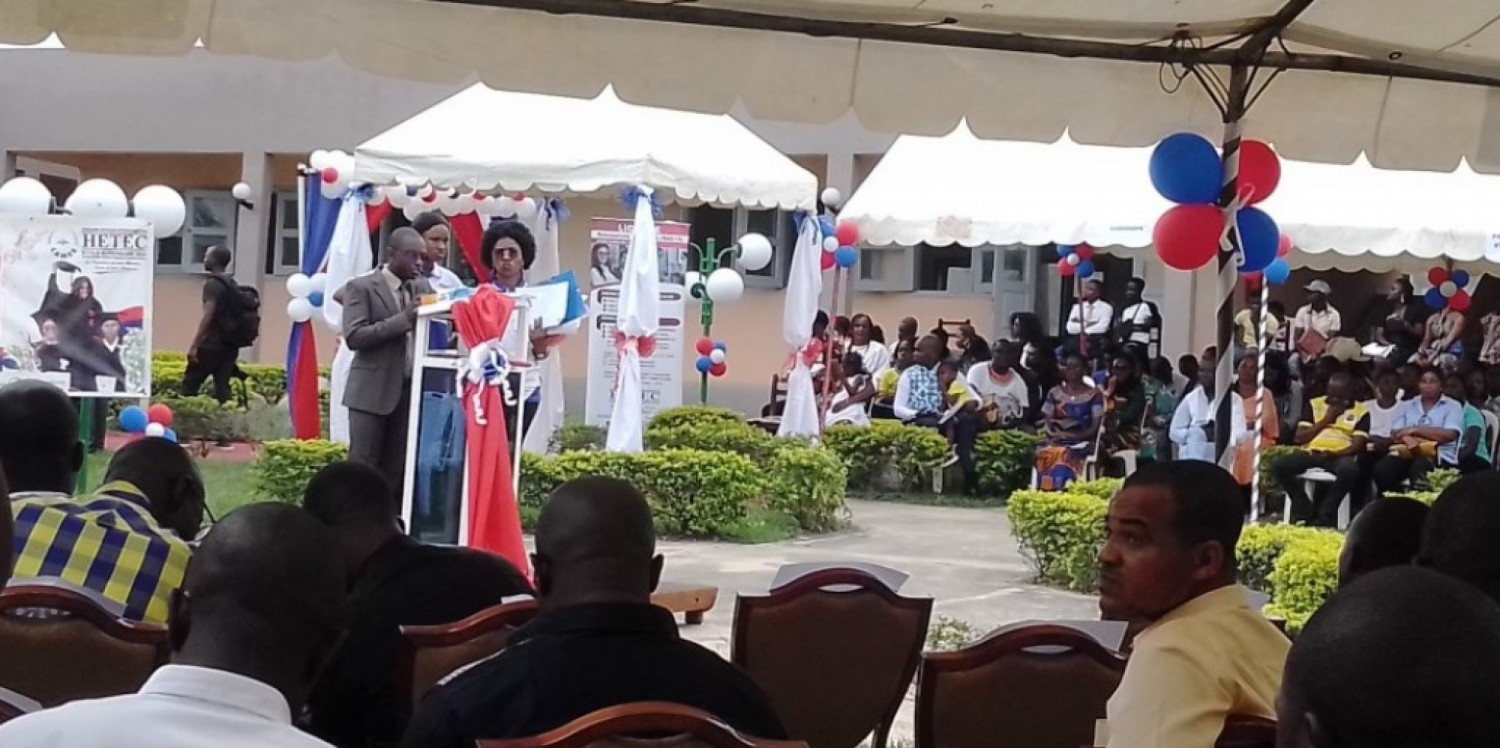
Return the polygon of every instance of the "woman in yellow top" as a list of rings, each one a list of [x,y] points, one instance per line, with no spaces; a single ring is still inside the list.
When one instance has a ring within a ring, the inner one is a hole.
[[[1262,309],[1259,297],[1252,295],[1247,299],[1248,307],[1236,314],[1234,321],[1236,328],[1239,348],[1247,349],[1260,348],[1259,327],[1262,314]],[[1274,339],[1278,334],[1282,322],[1273,314],[1265,314],[1265,325],[1268,336]]]
[[[891,363],[874,374],[875,398],[872,405],[871,417],[878,419],[896,419],[891,405],[898,387],[901,373],[913,363],[914,347],[906,341],[902,341],[893,346]]]

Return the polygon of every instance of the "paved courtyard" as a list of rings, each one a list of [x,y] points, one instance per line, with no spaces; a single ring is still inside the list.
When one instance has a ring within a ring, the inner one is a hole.
[[[1009,623],[1033,619],[1077,619],[1098,617],[1095,598],[1030,584],[1030,573],[1019,553],[1003,510],[932,507],[868,501],[850,501],[853,527],[834,535],[767,545],[743,545],[695,542],[664,542],[659,550],[666,555],[665,580],[715,585],[720,589],[718,606],[706,616],[704,625],[683,627],[683,634],[727,656],[735,594],[764,592],[782,565],[804,562],[864,562],[884,565],[910,574],[902,594],[932,596],[936,601],[934,614],[961,619],[985,630]],[[912,702],[909,694],[892,736],[911,736]]]

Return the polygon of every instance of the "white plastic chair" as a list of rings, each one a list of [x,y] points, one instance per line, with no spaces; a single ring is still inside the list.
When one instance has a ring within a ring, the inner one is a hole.
[[[1337,479],[1334,474],[1320,468],[1313,468],[1298,476],[1298,480],[1304,482],[1304,491],[1311,499],[1318,485],[1332,484]],[[1344,496],[1338,508],[1337,519],[1337,528],[1341,530],[1347,529],[1350,521],[1352,491]],[[1291,523],[1292,503],[1289,497],[1283,500],[1284,505],[1283,522]]]
[[[1483,438],[1489,439],[1490,448],[1489,452],[1492,465],[1500,461],[1500,417],[1488,410],[1481,409],[1480,411],[1486,424],[1486,432]]]

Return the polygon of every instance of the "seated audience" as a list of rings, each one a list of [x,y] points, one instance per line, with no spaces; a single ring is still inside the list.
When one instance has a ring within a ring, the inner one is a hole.
[[[1484,370],[1485,384],[1485,390],[1484,409],[1496,415],[1500,415],[1500,365],[1491,365]],[[1496,315],[1499,319],[1500,315]]]
[[[1289,645],[1285,636],[1247,603],[1245,590],[1236,583],[1236,547],[1243,523],[1238,487],[1228,472],[1213,464],[1189,461],[1147,465],[1126,479],[1120,491],[1109,501],[1105,540],[1099,554],[1100,608],[1103,619],[1147,623],[1135,638],[1123,679],[1107,705],[1109,748],[1212,746],[1229,715],[1274,716],[1274,703]]]
[[[1404,402],[1415,398],[1419,394],[1421,377],[1424,369],[1416,365],[1408,363],[1397,367],[1401,390],[1400,399]]]
[[[1381,326],[1374,329],[1374,342],[1390,347],[1390,351],[1385,355],[1385,359],[1396,364],[1403,364],[1410,360],[1422,346],[1426,323],[1432,312],[1423,299],[1416,295],[1411,282],[1407,276],[1397,276],[1386,298],[1393,304],[1391,310]]]
[[[1064,349],[1070,353],[1083,353],[1086,347],[1090,356],[1096,356],[1098,352],[1108,348],[1109,338],[1115,315],[1112,305],[1103,300],[1103,283],[1095,279],[1084,282],[1081,298],[1071,308],[1065,326],[1068,337],[1064,341]],[[1081,344],[1080,339],[1087,341]]]
[[[1111,374],[1102,392],[1105,409],[1103,419],[1102,456],[1110,456],[1123,451],[1140,451],[1144,441],[1143,429],[1148,411],[1151,405],[1143,378],[1133,355],[1122,353],[1113,358],[1111,365]]]
[[[1205,356],[1200,364],[1196,362],[1192,368],[1198,379],[1197,385],[1183,395],[1173,416],[1169,431],[1172,442],[1177,445],[1177,456],[1179,460],[1213,461],[1215,445],[1214,419],[1215,375],[1216,358]]]
[[[1463,429],[1463,406],[1445,395],[1441,375],[1436,369],[1423,370],[1418,387],[1418,396],[1405,402],[1398,412],[1392,425],[1392,447],[1375,464],[1372,471],[1377,490],[1382,495],[1395,491],[1406,481],[1419,481],[1434,467],[1458,468],[1458,441]]]
[[[892,404],[893,413],[901,421],[915,425],[936,426],[944,410],[944,396],[938,380],[935,368],[943,356],[943,345],[937,337],[929,335],[922,338],[917,344],[913,358],[913,364],[901,372]]]
[[[785,730],[763,691],[743,672],[708,649],[681,639],[671,613],[650,603],[650,596],[660,577],[663,560],[656,552],[651,513],[642,495],[626,481],[587,476],[561,485],[544,505],[537,525],[534,564],[540,608],[538,617],[512,635],[507,649],[454,675],[425,697],[402,742],[411,748],[466,748],[479,739],[535,736],[602,708],[639,701],[667,701],[702,709],[744,733],[774,739],[785,739]]]
[[[163,623],[167,619],[170,595],[180,585],[191,551],[187,543],[197,534],[204,512],[204,487],[186,450],[161,438],[147,437],[129,445],[116,454],[106,473],[106,483],[91,495],[72,497],[83,455],[78,439],[78,412],[62,391],[44,382],[23,381],[0,387],[0,460],[10,479],[16,582],[56,584],[90,596],[111,612],[130,620]]]
[[[1035,467],[1042,490],[1062,490],[1072,481],[1082,476],[1087,459],[1094,453],[1098,432],[1103,420],[1104,400],[1101,392],[1084,381],[1084,363],[1081,357],[1074,355],[1067,357],[1062,368],[1062,382],[1050,390],[1043,404],[1041,433],[1042,441],[1037,450]]]
[[[1269,469],[1292,503],[1292,521],[1305,523],[1310,522],[1331,527],[1336,523],[1338,508],[1356,487],[1361,475],[1360,458],[1365,452],[1369,430],[1369,417],[1363,404],[1353,399],[1351,377],[1340,371],[1331,377],[1326,395],[1310,401],[1306,418],[1298,426],[1294,442],[1304,450],[1284,455],[1272,461]],[[1315,506],[1299,476],[1316,467],[1333,474],[1335,479]]]
[[[943,413],[936,426],[947,439],[964,475],[964,492],[970,496],[978,493],[978,476],[974,461],[973,452],[979,429],[979,399],[961,376],[958,364],[951,359],[939,363],[935,370],[943,400]]]
[[[1164,357],[1158,357],[1153,361],[1150,375],[1145,378],[1145,385],[1150,406],[1147,414],[1140,457],[1144,461],[1166,461],[1172,459],[1172,449],[1169,437],[1169,428],[1178,403],[1172,384],[1174,375],[1170,361]]]
[[[0,544],[0,589],[4,588],[11,578],[14,556],[12,548],[8,545]],[[13,524],[10,502],[6,500],[0,508],[0,539],[12,538]],[[8,485],[3,467],[0,467],[0,497],[8,496],[9,492]]]
[[[977,364],[988,362],[992,356],[992,351],[990,345],[982,336],[978,335],[974,327],[968,323],[959,325],[956,343],[957,348],[956,355],[957,362],[962,372],[966,372]]]
[[[1327,298],[1332,292],[1328,282],[1318,279],[1304,286],[1307,293],[1307,304],[1298,309],[1291,325],[1289,339],[1299,371],[1305,367],[1310,368],[1314,361],[1322,357],[1328,342],[1339,334],[1342,324],[1340,312],[1329,303]]]
[[[1294,440],[1296,429],[1305,408],[1304,389],[1301,382],[1291,375],[1287,358],[1284,353],[1272,350],[1267,353],[1265,360],[1264,384],[1275,398],[1279,433],[1279,444],[1290,445]]]
[[[1236,481],[1241,487],[1244,498],[1243,503],[1247,515],[1251,513],[1257,453],[1277,444],[1279,437],[1279,420],[1276,412],[1274,395],[1266,388],[1257,388],[1258,364],[1258,350],[1251,348],[1242,353],[1237,362],[1235,387],[1231,408],[1234,429],[1232,435],[1233,450],[1232,472]],[[1256,409],[1258,399],[1260,410]]]
[[[1174,390],[1180,402],[1190,391],[1198,386],[1200,379],[1200,370],[1198,358],[1191,354],[1184,354],[1178,358],[1177,371],[1173,381]]]
[[[256,504],[234,511],[210,531],[190,564],[181,594],[173,595],[170,629],[173,662],[158,669],[136,694],[77,702],[35,713],[0,725],[0,744],[10,748],[38,748],[58,746],[149,746],[157,748],[216,746],[327,746],[292,726],[292,715],[300,711],[311,682],[343,627],[343,572],[334,541],[325,528],[299,508],[273,504]]]
[[[870,377],[865,371],[859,353],[849,352],[844,357],[833,362],[833,379],[825,421],[826,426],[838,425],[869,426],[870,422],[867,408],[877,393]]]
[[[1389,497],[1374,502],[1361,511],[1350,524],[1342,548],[1339,560],[1339,585],[1343,586],[1368,573],[1385,567],[1410,565],[1418,556],[1423,529],[1429,510],[1428,505],[1413,499],[1402,497]]]
[[[848,351],[859,354],[866,372],[873,375],[885,368],[891,359],[891,353],[883,343],[875,339],[877,329],[869,315],[857,312],[851,319],[851,330]]]
[[[981,426],[986,429],[1013,428],[1024,425],[1027,412],[1032,408],[1031,387],[1017,367],[1019,348],[1009,340],[995,340],[991,359],[987,362],[976,363],[968,371],[965,378],[969,387],[979,398],[981,404],[979,413]]]
[[[1450,307],[1436,312],[1427,318],[1424,328],[1424,334],[1421,346],[1412,360],[1419,365],[1437,367],[1447,370],[1457,365],[1464,355],[1462,336],[1465,326],[1464,314]]]
[[[1457,469],[1465,474],[1481,470],[1489,470],[1492,466],[1487,424],[1476,402],[1470,401],[1464,376],[1454,372],[1446,375],[1444,379],[1444,386],[1447,397],[1462,405],[1462,433],[1459,439]]]
[[[890,364],[873,375],[876,392],[874,404],[871,409],[871,417],[881,419],[896,419],[893,404],[902,375],[914,363],[915,347],[899,341],[892,350],[892,358]]]
[[[1425,570],[1406,567],[1381,570],[1335,592],[1309,620],[1290,651],[1277,704],[1280,748],[1340,748],[1371,746],[1477,748],[1500,745],[1500,723],[1493,715],[1500,693],[1500,608],[1471,589]]]
[[[395,745],[400,739],[402,727],[398,705],[410,695],[397,692],[396,665],[401,626],[453,623],[502,602],[505,598],[533,594],[530,583],[510,563],[494,555],[465,548],[421,544],[402,532],[393,506],[385,498],[390,493],[382,472],[358,462],[338,462],[322,469],[308,482],[303,503],[306,510],[330,529],[350,581],[346,604],[350,625],[308,697],[309,731],[340,748]]]
[[[1495,601],[1500,602],[1500,543],[1495,542],[1500,533],[1500,472],[1485,471],[1464,476],[1444,490],[1432,506],[1423,527],[1422,538],[1416,564],[1456,578],[1477,588]]]

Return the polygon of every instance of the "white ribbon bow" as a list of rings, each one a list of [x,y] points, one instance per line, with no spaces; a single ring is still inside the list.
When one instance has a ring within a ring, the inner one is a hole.
[[[510,367],[507,358],[501,346],[501,338],[494,338],[472,348],[466,360],[458,372],[458,382],[460,389],[467,383],[477,385],[471,397],[471,404],[477,425],[487,425],[488,421],[483,406],[483,386],[500,387],[503,405],[513,405],[517,402],[508,382]]]

